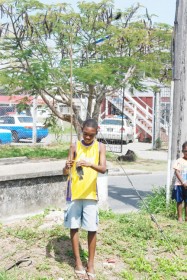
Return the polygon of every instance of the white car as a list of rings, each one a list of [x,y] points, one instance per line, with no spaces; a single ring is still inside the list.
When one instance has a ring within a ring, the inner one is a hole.
[[[98,141],[105,142],[105,141],[108,142],[116,143],[121,142],[126,144],[134,141],[134,136],[133,127],[131,123],[128,118],[123,118],[123,125],[122,122],[122,118],[118,116],[113,116],[111,117],[107,117],[104,119],[102,121],[99,125],[97,137]]]

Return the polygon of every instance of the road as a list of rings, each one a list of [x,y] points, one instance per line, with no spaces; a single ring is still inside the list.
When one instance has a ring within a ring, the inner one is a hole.
[[[138,203],[140,200],[137,195],[135,191],[128,180],[127,177],[123,176],[109,176],[108,180],[109,198],[109,208],[113,210],[114,212],[119,213],[124,213],[138,210]],[[151,189],[152,191],[153,186],[162,186],[166,185],[167,174],[163,172],[161,173],[145,174],[137,175],[133,175],[129,176],[130,179],[135,188],[137,189],[140,195],[144,198],[146,195],[151,194]]]

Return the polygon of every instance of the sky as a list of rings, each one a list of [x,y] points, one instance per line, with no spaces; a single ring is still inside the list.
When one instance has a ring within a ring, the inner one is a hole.
[[[120,9],[122,10],[127,8],[138,2],[147,8],[148,8],[149,14],[154,14],[158,16],[153,18],[153,21],[158,22],[166,23],[172,25],[174,24],[175,12],[176,4],[176,0],[141,0],[137,1],[133,0],[114,0],[114,4],[116,9]],[[50,3],[56,3],[63,2],[70,3],[74,9],[77,5],[75,4],[79,1],[77,0],[62,0],[64,1],[56,0],[41,0],[41,2]],[[91,0],[94,2],[101,2],[98,0]],[[86,2],[91,2],[88,0],[83,0]]]

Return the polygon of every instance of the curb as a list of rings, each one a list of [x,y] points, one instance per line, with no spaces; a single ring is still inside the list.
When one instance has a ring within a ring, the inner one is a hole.
[[[108,176],[121,176],[136,175],[141,175],[148,174],[152,174],[152,172],[144,171],[134,171],[136,170],[132,171],[126,171],[124,172],[119,170],[118,172],[113,170],[116,170],[114,169],[110,169],[108,172]]]
[[[10,164],[17,163],[25,161],[28,161],[28,158],[25,156],[21,157],[17,157],[5,158],[0,158],[0,164],[3,164],[1,165],[6,164]]]

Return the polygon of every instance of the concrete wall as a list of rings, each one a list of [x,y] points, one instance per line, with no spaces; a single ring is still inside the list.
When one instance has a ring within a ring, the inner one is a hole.
[[[65,190],[67,178],[61,175],[57,175],[55,176],[46,176],[35,178],[30,178],[9,180],[0,182],[0,220],[12,217],[15,217],[39,212],[50,206],[60,208],[64,208],[65,204]]]
[[[25,216],[36,213],[40,212],[49,207],[59,208],[63,209],[65,206],[65,195],[67,180],[67,176],[51,174],[41,174],[34,178],[32,175],[26,174],[22,180],[18,175],[18,178],[12,178],[10,180],[3,178],[0,182],[0,221],[8,219],[12,219],[16,218],[20,216]],[[99,205],[100,209],[107,210],[108,208],[108,177],[107,173],[105,174],[100,174],[98,179]]]

